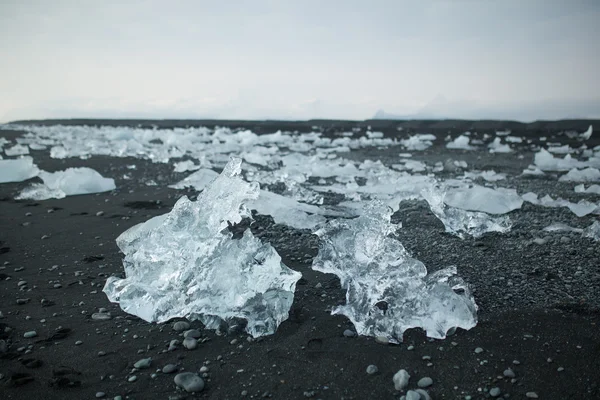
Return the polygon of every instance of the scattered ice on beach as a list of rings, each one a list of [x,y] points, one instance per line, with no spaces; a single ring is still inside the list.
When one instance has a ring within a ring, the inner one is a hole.
[[[549,152],[545,149],[541,148],[539,152],[535,154],[534,161],[535,165],[540,169],[544,171],[566,171],[570,170],[574,168],[584,168],[588,166],[586,162],[583,162],[572,158],[570,154],[568,154],[562,159],[554,156]]]
[[[538,195],[532,192],[528,192],[521,196],[523,200],[532,203],[532,204],[547,207],[568,207],[573,213],[579,217],[582,217],[592,213],[596,214],[600,214],[600,204],[596,204],[586,200],[581,200],[577,203],[573,203],[567,200],[561,198],[555,199],[548,195],[538,199]]]
[[[579,170],[575,168],[570,170],[568,173],[560,177],[558,181],[564,182],[562,181],[569,182],[593,182],[600,181],[600,170],[593,168],[589,167],[589,168]]]
[[[600,241],[600,222],[595,220],[592,224],[583,230],[583,236],[589,238],[590,238],[596,241]]]
[[[450,149],[475,150],[477,148],[469,144],[470,140],[468,136],[462,135],[460,135],[455,139],[447,144],[446,146],[449,150]]]
[[[197,165],[191,160],[188,160],[184,161],[178,162],[174,164],[174,172],[178,172],[195,171],[201,168],[201,165]]]
[[[523,142],[523,138],[514,136],[506,136],[505,139],[506,142],[513,143],[521,143]]]
[[[233,235],[227,228],[229,223],[236,224],[250,214],[244,204],[258,198],[260,191],[257,183],[248,183],[240,178],[241,159],[232,159],[221,174],[199,195],[195,203],[184,196],[176,203],[171,212],[125,231],[116,242],[125,255],[124,264],[126,278],[109,277],[103,290],[112,302],[118,302],[123,310],[150,322],[163,322],[179,317],[202,321],[209,330],[239,324],[246,319],[245,330],[254,337],[273,334],[281,322],[287,319],[294,295],[295,285],[302,275],[286,267],[273,247],[260,241],[247,229],[240,239],[233,239]]]
[[[24,157],[17,159],[0,160],[0,183],[19,182],[29,179],[38,175],[39,171],[38,167],[33,163],[33,159],[30,157]]]
[[[563,223],[554,223],[544,228],[543,230],[549,232],[574,232],[579,233],[583,232],[583,229],[579,228],[575,228]]]
[[[421,151],[426,149],[432,146],[434,140],[436,140],[436,136],[431,134],[416,134],[418,135],[411,136],[407,139],[400,140],[400,145],[404,147],[406,150],[413,151]]]
[[[522,175],[541,176],[545,175],[545,174],[542,170],[537,167],[533,165],[530,165],[526,168],[528,169],[523,170]]]
[[[59,171],[52,173],[44,171],[39,172],[39,176],[42,180],[44,184],[36,183],[25,189],[17,196],[17,199],[43,200],[51,198],[63,198],[67,196],[75,195],[96,193],[108,191],[115,189],[116,187],[113,179],[104,177],[94,170],[90,168],[83,167],[81,168],[69,168],[63,171]]]
[[[506,173],[497,173],[493,170],[488,170],[486,171],[474,171],[468,172],[467,170],[464,174],[464,178],[470,179],[474,179],[481,178],[488,182],[494,182],[506,179]]]
[[[593,128],[591,124],[584,133],[581,134],[581,138],[585,140],[589,140],[590,139],[593,132]]]
[[[465,188],[463,187],[448,190],[444,200],[446,204],[452,207],[470,211],[478,211],[490,214],[504,214],[517,209],[521,208],[523,201],[514,189],[509,189],[501,188],[493,189],[477,185]]]
[[[20,144],[17,144],[13,146],[14,147],[4,149],[6,155],[9,156],[14,156],[25,155],[29,154],[29,150],[28,146]]]
[[[201,169],[188,176],[182,180],[168,187],[178,189],[183,189],[187,187],[193,187],[194,189],[199,191],[204,190],[205,187],[219,175],[218,173],[210,169]]]
[[[446,194],[446,190],[443,188],[432,186],[423,190],[421,194],[428,203],[431,210],[434,214],[444,225],[447,232],[464,239],[468,235],[475,237],[479,237],[488,232],[496,232],[503,233],[508,232],[512,226],[509,216],[501,216],[495,217],[483,212],[470,211],[448,206],[445,200]]]
[[[569,145],[565,145],[563,146],[551,146],[547,148],[548,152],[556,154],[568,154],[574,151],[571,149]]]
[[[401,243],[392,236],[398,227],[389,221],[393,211],[378,201],[369,204],[358,218],[351,220],[333,220],[315,233],[321,238],[319,252],[313,262],[313,270],[337,275],[346,294],[346,304],[334,308],[331,314],[343,314],[352,321],[358,334],[386,338],[391,342],[401,342],[405,331],[411,328],[422,327],[429,337],[441,339],[446,337],[448,331],[453,328],[471,329],[477,322],[477,307],[466,283],[456,276],[456,267],[452,266],[428,275],[424,264],[410,256]]]
[[[580,184],[575,187],[574,190],[577,193],[595,194],[599,194],[600,196],[600,185],[594,184],[591,185],[586,189],[584,184]]]
[[[500,137],[496,137],[493,142],[488,145],[489,151],[491,153],[508,153],[512,152],[512,151],[511,147],[507,144],[503,144],[501,143],[501,139]]]

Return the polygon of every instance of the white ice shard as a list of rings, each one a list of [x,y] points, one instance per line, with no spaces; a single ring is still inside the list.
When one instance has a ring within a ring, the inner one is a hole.
[[[523,201],[514,189],[499,188],[493,189],[477,185],[471,187],[465,188],[464,187],[449,189],[444,200],[447,205],[457,208],[470,211],[478,211],[493,214],[504,214],[517,209],[521,208]]]
[[[481,178],[489,182],[494,182],[506,179],[506,173],[497,173],[493,170],[488,170],[486,171],[473,171],[464,173],[464,177],[470,179],[474,179]]]
[[[400,140],[400,145],[404,147],[406,150],[413,151],[421,151],[426,149],[432,146],[432,141],[436,140],[436,136],[431,134],[416,134],[418,135],[411,136],[407,139]]]
[[[4,153],[8,156],[16,156],[29,154],[29,149],[27,145],[17,144],[16,145],[10,148],[6,148]]]
[[[258,198],[248,203],[248,207],[256,210],[259,214],[272,216],[275,223],[282,224],[298,229],[311,229],[320,224],[326,221],[325,214],[328,214],[326,210],[310,204],[301,203],[291,198],[263,190],[262,189]]]
[[[584,230],[580,228],[575,228],[563,223],[554,223],[544,228],[543,230],[549,232],[573,232],[580,233]]]
[[[369,204],[358,218],[351,220],[333,220],[315,233],[321,238],[319,252],[313,262],[312,268],[317,271],[334,274],[339,277],[342,288],[346,290],[346,304],[333,309],[332,314],[342,314],[349,318],[360,335],[383,336],[393,343],[401,342],[406,329],[420,327],[426,331],[427,336],[440,339],[445,338],[449,330],[458,327],[468,330],[477,324],[477,307],[466,283],[456,276],[456,267],[452,266],[428,275],[424,264],[410,256],[400,242],[392,237],[398,227],[389,221],[393,211],[378,201]]]
[[[469,144],[470,140],[468,136],[462,135],[460,135],[455,139],[447,144],[446,147],[449,149],[454,149],[473,150],[477,148]]]
[[[540,169],[544,171],[567,171],[574,168],[584,168],[588,166],[588,163],[577,160],[572,158],[570,154],[568,154],[562,159],[554,156],[549,152],[542,148],[539,152],[535,154],[534,158],[534,162],[536,166]]]
[[[589,140],[590,139],[593,132],[593,127],[591,124],[586,131],[587,132],[585,132],[581,134],[581,138],[585,140]]]
[[[589,238],[590,238],[596,241],[600,241],[600,222],[595,220],[592,224],[583,230],[583,236]]]
[[[548,195],[538,199],[538,195],[532,192],[528,192],[521,196],[523,200],[532,203],[532,204],[547,207],[568,207],[573,213],[579,217],[582,217],[592,213],[596,214],[600,214],[600,205],[586,200],[580,200],[577,204],[561,198],[554,199]]]
[[[183,189],[187,187],[193,187],[194,189],[199,191],[202,190],[220,174],[210,169],[200,169],[185,178],[179,182],[168,187],[178,189]]]
[[[113,179],[104,177],[96,171],[90,168],[84,167],[80,168],[69,168],[63,171],[58,171],[53,173],[41,171],[38,176],[43,180],[43,184],[34,184],[22,191],[17,197],[17,199],[44,200],[51,198],[63,198],[67,196],[85,194],[98,193],[112,190],[116,188],[115,183]]]
[[[39,171],[38,167],[33,163],[33,159],[30,157],[21,157],[23,158],[16,159],[0,160],[0,183],[19,182],[29,179],[38,175]]]
[[[598,194],[600,195],[600,185],[594,184],[591,185],[586,189],[584,184],[580,184],[575,187],[574,190],[577,193]]]
[[[557,154],[568,154],[574,151],[569,145],[566,145],[562,146],[549,146],[547,150],[552,153]]]
[[[501,139],[500,137],[496,137],[493,142],[488,145],[489,151],[491,153],[508,153],[512,152],[512,151],[511,147],[507,144],[503,144],[501,143]]]
[[[563,181],[570,182],[593,182],[600,181],[600,170],[593,168],[589,167],[581,170],[575,168],[570,170],[568,173],[560,177],[558,181],[565,182]]]
[[[248,183],[241,179],[241,159],[231,159],[219,177],[206,187],[194,203],[185,196],[180,198],[169,213],[127,230],[117,238],[117,244],[124,254],[125,279],[109,277],[103,290],[112,302],[118,302],[123,310],[150,322],[164,322],[177,317],[199,320],[209,329],[216,329],[224,325],[239,324],[242,319],[247,321],[245,330],[254,337],[273,334],[281,322],[287,319],[293,299],[296,283],[302,275],[288,268],[272,246],[263,243],[247,229],[240,239],[234,239],[227,225],[239,223],[243,217],[250,215],[245,203],[258,198],[260,191],[257,183]]]
[[[178,162],[174,164],[174,172],[178,172],[195,171],[199,169],[200,169],[201,165],[197,165],[191,160],[186,160],[184,161]]]
[[[488,232],[494,232],[505,233],[511,229],[512,224],[508,216],[493,217],[483,212],[469,211],[449,206],[445,200],[446,194],[446,189],[434,186],[423,190],[421,194],[428,203],[431,210],[434,214],[444,225],[447,232],[464,239],[468,235],[475,237],[479,237]]]
[[[539,168],[533,165],[529,165],[527,169],[523,170],[522,175],[526,175],[539,176],[545,175],[545,173]]]

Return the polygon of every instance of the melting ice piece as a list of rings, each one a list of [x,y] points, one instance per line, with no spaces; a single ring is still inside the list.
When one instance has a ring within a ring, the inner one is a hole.
[[[477,307],[466,283],[456,276],[456,267],[452,266],[428,275],[425,264],[411,257],[399,241],[391,237],[397,227],[389,221],[393,211],[378,201],[369,204],[358,218],[351,220],[332,220],[323,228],[315,232],[321,239],[319,252],[312,265],[313,270],[337,275],[346,293],[346,304],[333,309],[332,314],[342,314],[349,318],[360,335],[383,336],[392,342],[401,342],[406,329],[418,327],[423,328],[429,337],[443,339],[451,328],[471,329],[477,322]]]
[[[249,202],[248,207],[256,210],[260,214],[272,216],[275,223],[282,224],[298,229],[310,229],[321,223],[325,222],[326,218],[322,215],[326,213],[317,206],[301,203],[293,199],[267,191],[261,190],[260,195],[256,200]]]
[[[600,222],[598,221],[594,221],[591,225],[583,230],[583,236],[586,237],[593,239],[596,241],[600,241]]]
[[[506,179],[506,173],[497,173],[493,170],[488,170],[486,171],[479,171],[465,172],[463,177],[472,179],[481,178],[489,182],[493,182]]]
[[[194,171],[198,170],[201,166],[202,165],[197,165],[191,160],[188,160],[184,161],[178,162],[174,164],[174,172],[179,172]]]
[[[421,151],[426,149],[432,146],[432,141],[436,140],[436,136],[431,134],[416,134],[418,135],[411,136],[407,139],[400,140],[400,145],[404,147],[405,149],[410,151],[412,150]]]
[[[209,329],[216,329],[224,325],[239,324],[241,319],[247,320],[245,330],[254,337],[273,334],[281,322],[287,319],[293,299],[296,283],[302,275],[288,268],[272,246],[263,243],[247,229],[237,241],[227,229],[229,223],[235,224],[250,215],[245,203],[260,196],[258,183],[247,183],[240,178],[242,159],[236,158],[229,162],[219,177],[206,187],[194,203],[183,195],[168,214],[151,219],[126,231],[117,238],[117,244],[125,255],[124,264],[126,278],[109,277],[103,290],[111,301],[120,303],[122,309],[149,322],[164,322],[177,317],[199,320]]]
[[[586,131],[587,132],[585,132],[581,134],[581,138],[585,140],[589,140],[590,139],[593,132],[593,128],[591,124]]]
[[[543,230],[549,232],[574,232],[581,233],[583,230],[580,228],[575,228],[563,223],[554,223],[544,228]]]
[[[579,217],[582,217],[592,213],[600,214],[600,205],[585,200],[581,200],[577,203],[573,203],[567,200],[560,198],[555,200],[548,195],[538,199],[538,195],[532,192],[529,192],[522,195],[522,199],[535,205],[538,205],[546,207],[566,207]]]
[[[496,137],[493,142],[488,145],[489,151],[491,153],[508,153],[512,152],[512,151],[511,147],[507,144],[503,144],[501,143],[501,139],[500,137]]]
[[[589,165],[585,162],[579,161],[572,158],[570,154],[567,154],[563,159],[559,158],[555,158],[551,153],[546,150],[542,148],[539,152],[535,154],[534,158],[534,162],[537,167],[542,170],[547,171],[567,171],[573,168],[584,168]]]
[[[210,169],[200,169],[177,183],[169,186],[170,188],[179,189],[183,189],[186,187],[192,187],[196,190],[201,191],[220,174]]]
[[[17,199],[44,200],[51,198],[62,198],[73,195],[97,193],[108,191],[115,189],[116,187],[113,179],[104,177],[94,170],[90,168],[83,167],[81,168],[69,168],[63,171],[59,171],[52,173],[41,171],[38,176],[43,180],[44,184],[34,184],[22,191],[17,197]]]
[[[18,159],[0,160],[0,183],[19,182],[29,179],[38,175],[39,171],[38,167],[33,163],[33,159],[30,157],[24,157]]]
[[[16,145],[10,148],[6,148],[4,153],[8,156],[13,156],[24,155],[29,154],[29,149],[27,145],[17,144]]]
[[[560,177],[558,181],[586,182],[591,182],[600,181],[600,170],[592,167],[580,170],[576,169],[572,169],[566,174]]]
[[[446,190],[435,186],[422,190],[421,194],[428,203],[431,210],[444,225],[447,232],[464,239],[466,234],[470,235],[474,237],[479,237],[488,232],[496,232],[503,233],[511,230],[512,224],[508,216],[493,217],[483,212],[467,211],[453,207],[447,205],[445,200],[446,194]]]
[[[447,144],[446,147],[449,149],[454,149],[473,150],[477,148],[475,147],[470,145],[469,142],[470,141],[469,137],[464,135],[460,135],[455,139]]]
[[[450,189],[447,194],[444,201],[449,206],[471,211],[479,211],[492,214],[504,214],[522,207],[523,200],[514,189],[499,188],[493,189],[477,185],[468,188],[462,188]]]
[[[584,184],[580,184],[575,187],[574,190],[577,193],[599,194],[600,194],[600,185],[594,184],[591,185],[586,189]]]

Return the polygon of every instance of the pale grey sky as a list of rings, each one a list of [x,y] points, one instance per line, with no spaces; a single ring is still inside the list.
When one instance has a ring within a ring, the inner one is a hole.
[[[315,118],[366,119],[383,109],[390,114],[472,118],[555,119],[570,117],[600,117],[600,0],[442,0],[338,1],[310,0],[196,1],[0,0],[0,121],[30,118],[93,117],[302,119]]]

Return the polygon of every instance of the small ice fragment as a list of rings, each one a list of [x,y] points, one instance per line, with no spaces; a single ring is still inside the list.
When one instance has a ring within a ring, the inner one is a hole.
[[[473,150],[477,148],[475,147],[470,145],[469,142],[470,141],[469,137],[464,135],[460,135],[455,139],[447,144],[446,147],[449,149],[454,149]]]
[[[294,295],[295,285],[302,275],[281,263],[281,258],[270,244],[264,244],[247,229],[240,239],[233,239],[233,234],[227,229],[229,224],[236,224],[250,215],[245,203],[258,197],[260,192],[258,184],[246,182],[240,178],[241,159],[233,157],[220,175],[203,190],[194,203],[185,196],[179,199],[170,212],[129,229],[117,238],[117,244],[125,255],[124,264],[126,278],[109,277],[103,290],[111,302],[119,302],[122,309],[149,322],[163,322],[180,317],[201,321],[209,329],[245,324],[245,330],[254,337],[273,334],[281,322],[287,319]]]
[[[544,228],[543,230],[549,232],[574,232],[581,233],[583,230],[579,228],[575,228],[563,223],[554,223]]]
[[[179,189],[183,189],[186,187],[193,187],[195,190],[200,191],[202,190],[220,174],[210,169],[200,169],[177,183],[169,186],[170,188]]]
[[[503,233],[509,231],[512,226],[511,222],[508,216],[493,217],[485,213],[481,212],[466,211],[458,208],[450,207],[445,204],[445,198],[446,194],[445,190],[437,187],[431,187],[423,190],[421,194],[428,203],[431,210],[444,225],[447,232],[464,239],[466,234],[470,235],[474,237],[479,237],[488,232],[496,232]]]
[[[6,148],[4,153],[8,156],[16,156],[29,154],[29,149],[27,145],[17,144],[16,145],[10,148]]]
[[[436,140],[436,136],[431,134],[418,134],[413,136],[412,136],[407,139],[400,140],[400,145],[404,147],[406,150],[413,151],[421,151],[426,149],[433,145],[432,141]]]
[[[325,213],[319,207],[299,202],[293,199],[267,191],[261,190],[259,198],[248,203],[248,207],[256,210],[259,214],[272,216],[276,224],[283,224],[298,229],[310,229],[327,220],[322,214]]]
[[[523,170],[522,175],[529,175],[538,176],[545,175],[545,174],[542,170],[537,167],[533,165],[529,165],[527,169]]]
[[[503,131],[496,131],[496,135],[499,136],[506,136],[511,134],[511,130],[505,130]]]
[[[505,139],[506,142],[513,143],[522,143],[523,139],[521,137],[511,136],[506,136]]]
[[[313,270],[337,275],[342,286],[346,291],[346,304],[333,309],[332,314],[343,314],[351,320],[358,334],[385,338],[394,343],[402,341],[403,333],[409,328],[422,327],[429,337],[443,339],[449,330],[456,327],[470,329],[477,324],[477,307],[466,283],[456,276],[456,267],[452,266],[428,275],[424,264],[411,257],[399,241],[391,237],[398,227],[390,222],[392,210],[376,201],[369,204],[358,218],[351,220],[333,220],[315,233],[321,238],[319,252],[312,265]]]
[[[586,162],[581,162],[577,160],[572,158],[570,154],[567,154],[563,159],[559,158],[555,158],[551,153],[546,150],[542,148],[539,152],[535,154],[534,158],[534,162],[536,166],[542,170],[547,171],[567,171],[573,168],[584,168],[588,166]]]
[[[572,149],[571,149],[569,145],[565,145],[563,146],[554,146],[548,147],[548,151],[555,154],[568,154],[572,152],[574,150]]]
[[[593,132],[593,128],[591,124],[584,133],[581,134],[581,138],[585,140],[589,140],[590,139]]]
[[[600,185],[594,184],[591,185],[586,189],[584,184],[580,184],[575,187],[574,190],[577,193],[598,194],[600,195]]]
[[[198,170],[201,166],[200,165],[196,165],[193,161],[189,160],[184,161],[178,162],[174,164],[174,172],[179,172],[194,171]]]
[[[585,169],[579,170],[575,168],[571,169],[568,173],[560,177],[558,181],[565,182],[593,182],[600,181],[600,170],[590,167]]]
[[[16,159],[0,160],[0,183],[19,182],[29,179],[38,175],[39,171],[38,167],[33,163],[33,159],[30,157],[21,157],[23,158]]]
[[[16,199],[22,199],[43,200],[51,198],[63,198],[67,196],[85,194],[98,193],[112,190],[116,188],[115,184],[113,179],[104,177],[94,170],[86,167],[80,168],[69,168],[63,171],[59,171],[52,173],[41,171],[38,176],[43,180],[44,184],[34,184],[22,191]]]
[[[508,144],[503,144],[501,143],[501,139],[502,138],[496,137],[493,142],[488,145],[489,151],[491,153],[508,153],[512,152],[512,150]]]
[[[465,172],[464,175],[465,178],[474,179],[481,178],[489,182],[494,182],[506,179],[506,173],[497,173],[493,170],[489,170],[487,171],[479,171]]]
[[[598,221],[594,221],[591,225],[583,230],[583,236],[589,238],[590,238],[596,241],[600,241],[600,222]]]
[[[504,214],[517,209],[521,208],[523,201],[514,189],[507,189],[503,188],[493,189],[477,185],[467,188],[449,189],[444,201],[448,206],[471,211],[478,211],[493,214]]]

